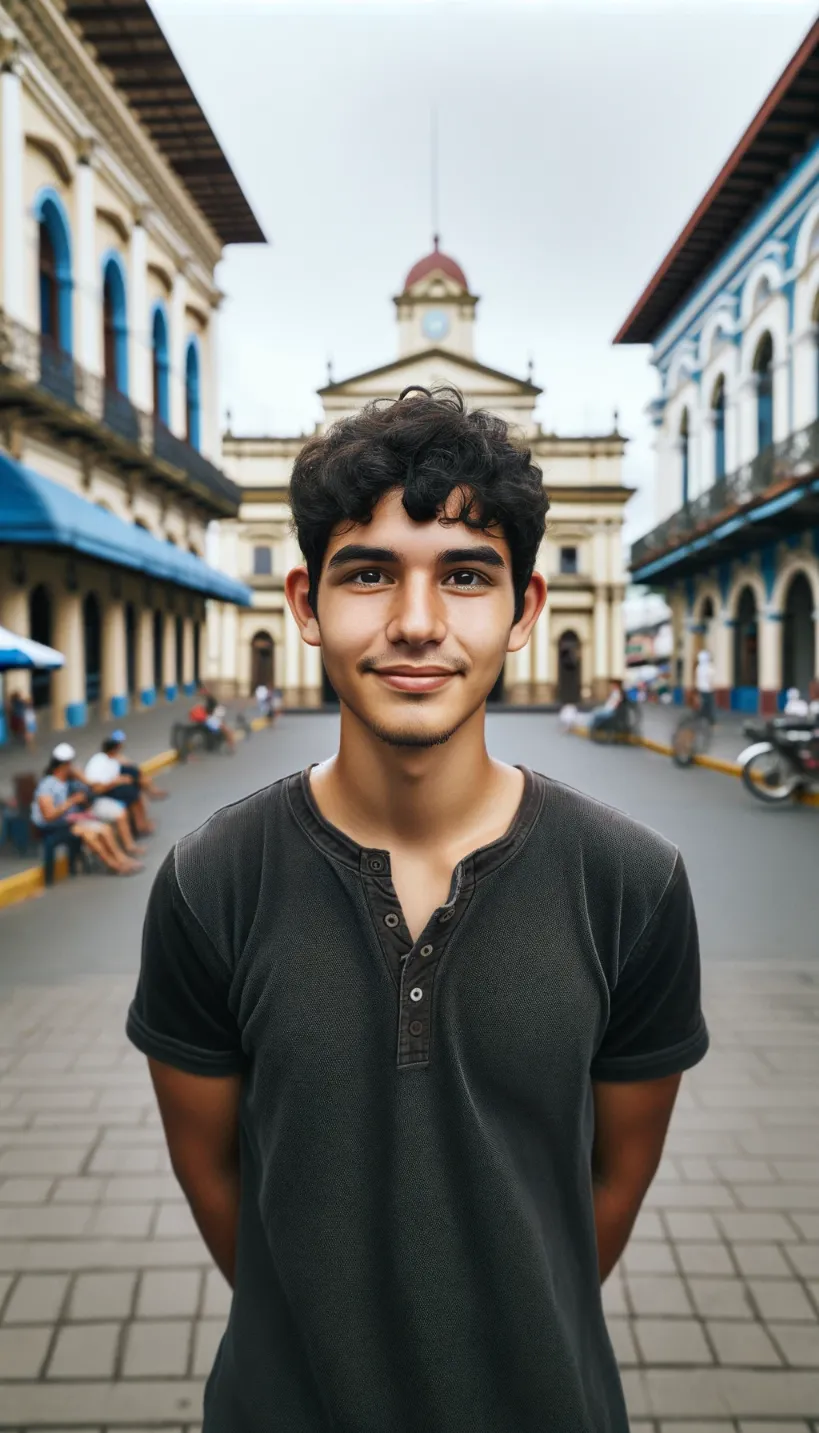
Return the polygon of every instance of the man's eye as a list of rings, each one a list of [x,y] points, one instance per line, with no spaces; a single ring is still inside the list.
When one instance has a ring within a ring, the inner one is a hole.
[[[480,573],[470,570],[452,572],[447,580],[460,587],[478,587],[486,584],[486,580]]]
[[[365,569],[353,574],[350,580],[355,582],[359,582],[365,585],[377,585],[383,575],[379,569]]]

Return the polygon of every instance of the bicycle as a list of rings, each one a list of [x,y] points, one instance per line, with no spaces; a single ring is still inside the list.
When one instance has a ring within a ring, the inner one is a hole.
[[[710,748],[713,731],[713,723],[708,714],[700,706],[683,716],[675,729],[672,738],[672,758],[677,767],[686,768],[693,764],[695,757],[705,754]]]

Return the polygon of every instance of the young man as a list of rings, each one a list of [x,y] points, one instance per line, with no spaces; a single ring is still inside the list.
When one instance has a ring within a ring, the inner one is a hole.
[[[698,943],[687,878],[677,849],[652,831],[561,783],[489,757],[484,740],[485,704],[508,652],[522,649],[545,602],[545,581],[534,569],[548,505],[539,471],[497,418],[464,411],[459,394],[419,391],[353,416],[306,444],[294,467],[290,494],[305,565],[287,575],[286,595],[305,642],[320,649],[342,713],[338,754],[225,809],[176,846],[158,875],[147,916],[140,979],[127,1024],[131,1040],[148,1055],[174,1169],[213,1257],[234,1289],[233,1308],[205,1393],[204,1433],[627,1433],[627,1415],[599,1287],[620,1256],[659,1160],[681,1073],[702,1058],[709,1042],[700,1008]]]
[[[138,774],[134,775],[135,768],[124,769],[122,759],[126,733],[118,730],[103,740],[100,751],[90,758],[85,768],[84,778],[94,794],[92,809],[95,816],[116,826],[127,851],[133,842],[130,823],[132,817],[138,835],[149,835],[155,829],[148,816]]]

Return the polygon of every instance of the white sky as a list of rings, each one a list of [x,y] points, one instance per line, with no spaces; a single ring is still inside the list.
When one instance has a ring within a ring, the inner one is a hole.
[[[329,355],[338,379],[395,357],[394,296],[411,264],[431,247],[430,111],[438,108],[441,246],[458,259],[480,299],[476,355],[490,365],[523,376],[531,354],[543,393],[537,413],[546,428],[568,433],[609,431],[614,408],[630,439],[625,480],[643,488],[651,475],[650,432],[642,410],[656,387],[646,348],[612,348],[611,338],[814,19],[815,0],[654,0],[653,5],[629,0],[401,0],[150,0],[268,236],[270,246],[230,248],[217,276],[226,293],[221,336],[222,407],[232,411],[234,433],[310,431],[321,412],[314,390],[325,382]],[[636,535],[651,519],[640,495],[629,504],[628,529]]]

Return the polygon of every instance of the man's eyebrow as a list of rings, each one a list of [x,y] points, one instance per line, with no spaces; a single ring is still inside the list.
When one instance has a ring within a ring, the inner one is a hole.
[[[367,561],[375,563],[394,563],[399,561],[399,554],[394,550],[362,544],[347,544],[338,550],[330,559],[328,563],[328,569],[337,567],[353,561]]]
[[[438,553],[437,558],[438,564],[447,565],[459,564],[468,565],[476,563],[499,568],[506,568],[506,563],[501,553],[495,548],[489,545],[447,549]]]

